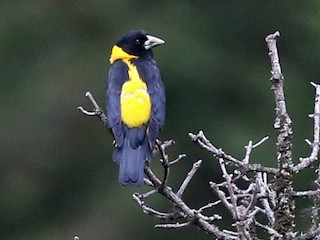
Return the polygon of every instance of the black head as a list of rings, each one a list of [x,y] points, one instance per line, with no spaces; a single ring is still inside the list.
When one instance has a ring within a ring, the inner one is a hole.
[[[122,50],[131,55],[142,57],[151,54],[151,48],[158,45],[165,43],[162,39],[148,35],[145,31],[139,30],[133,30],[135,31],[131,31],[122,37],[116,44],[117,46],[122,48]]]

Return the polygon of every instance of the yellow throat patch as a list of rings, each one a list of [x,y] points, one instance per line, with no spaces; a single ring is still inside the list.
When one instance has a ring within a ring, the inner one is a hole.
[[[139,58],[138,56],[132,55],[129,54],[125,52],[122,48],[117,46],[118,45],[114,45],[112,49],[111,56],[109,60],[111,64],[115,61],[119,59],[126,60],[130,60],[135,58]]]
[[[145,82],[143,82],[137,69],[132,63],[131,60],[139,57],[137,56],[131,55],[122,50],[121,48],[115,45],[112,50],[112,53],[110,59],[110,63],[120,59],[128,66],[128,73],[129,79],[123,84],[120,97],[121,115],[121,119],[127,126],[131,128],[135,127],[139,127],[146,123],[150,120],[151,112],[151,103],[150,96],[147,91],[147,86]]]

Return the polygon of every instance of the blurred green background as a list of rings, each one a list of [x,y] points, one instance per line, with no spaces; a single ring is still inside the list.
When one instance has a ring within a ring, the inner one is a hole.
[[[186,192],[184,199],[192,207],[198,207],[217,198],[208,187],[209,180],[220,181],[221,174],[216,160],[191,142],[187,133],[203,130],[212,142],[234,156],[240,158],[244,157],[244,147],[249,140],[257,141],[268,134],[271,139],[252,153],[252,162],[275,166],[274,96],[270,88],[270,63],[264,38],[278,29],[282,33],[278,44],[283,72],[286,78],[285,88],[289,112],[294,122],[294,156],[297,163],[298,157],[308,155],[309,149],[303,138],[312,138],[312,120],[306,116],[313,111],[314,89],[308,82],[313,81],[320,83],[319,61],[320,57],[320,2],[314,1],[185,1],[111,0],[107,1],[19,0],[7,1],[3,0],[0,9],[0,155],[0,238],[8,240],[54,239],[71,240],[77,234],[81,240],[128,239],[212,239],[204,233],[194,227],[174,231],[153,229],[158,220],[144,214],[131,197],[132,192],[147,190],[118,186],[118,166],[111,161],[112,139],[97,118],[92,118],[82,115],[76,108],[81,105],[90,110],[92,104],[83,96],[89,89],[103,108],[104,95],[110,50],[112,46],[123,34],[132,29],[145,29],[151,34],[163,38],[167,44],[154,50],[155,57],[162,72],[167,92],[167,123],[160,136],[161,140],[174,139],[177,143],[167,151],[173,159],[181,153],[186,153],[188,157],[172,169],[169,183],[176,189],[194,162],[203,158],[203,166],[196,175]],[[312,171],[298,175],[294,183],[298,189],[311,188],[313,179]],[[167,210],[170,206],[161,196],[151,198],[149,203],[157,209]],[[309,220],[299,213],[307,204],[299,201],[298,230],[305,229]],[[151,165],[160,176],[161,172],[157,156]],[[230,222],[227,214],[219,226],[228,226]],[[214,212],[223,212],[217,207]]]

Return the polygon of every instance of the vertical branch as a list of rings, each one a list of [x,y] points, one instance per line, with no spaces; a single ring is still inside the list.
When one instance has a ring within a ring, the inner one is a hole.
[[[283,87],[284,83],[284,77],[281,71],[281,68],[276,43],[280,34],[278,31],[273,34],[268,35],[265,40],[266,40],[272,65],[271,78],[272,90],[274,91],[276,106],[276,115],[274,125],[274,127],[277,131],[277,140],[276,144],[277,148],[277,162],[279,171],[275,176],[273,187],[276,193],[275,219],[275,223],[274,227],[277,232],[284,236],[284,239],[290,239],[294,237],[294,211],[295,205],[294,200],[290,193],[293,190],[292,185],[292,135],[293,133],[291,125],[292,122],[287,111]]]
[[[318,158],[319,148],[320,134],[319,136],[320,126],[320,85],[312,82],[310,83],[316,88],[315,101],[314,109],[314,113],[308,116],[314,119],[314,131],[313,129],[314,134],[313,138],[312,151],[310,157],[310,159],[314,159],[317,160]],[[318,171],[320,170],[320,166],[319,165]],[[320,174],[319,171],[318,174]]]
[[[316,89],[315,99],[314,112],[315,113],[308,115],[314,119],[314,136],[312,146],[312,151],[309,160],[314,161],[318,159],[319,147],[319,141],[320,135],[319,137],[320,125],[320,85],[313,83],[311,83]],[[315,231],[319,226],[319,215],[320,199],[319,195],[316,195],[312,197],[313,201],[313,205],[311,215],[311,230]],[[319,191],[320,187],[320,165],[319,165],[316,171],[317,177],[316,181],[315,179],[316,186]],[[316,239],[320,239],[318,236]]]

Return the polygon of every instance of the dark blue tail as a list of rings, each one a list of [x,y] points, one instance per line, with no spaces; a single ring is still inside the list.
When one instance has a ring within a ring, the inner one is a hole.
[[[145,139],[141,145],[131,146],[135,144],[130,144],[130,139],[125,138],[122,146],[115,149],[113,153],[113,160],[118,163],[119,167],[119,181],[122,185],[126,185],[131,184],[138,187],[142,185],[144,181],[143,182],[144,176],[144,166],[146,159],[151,157],[151,152],[150,148],[146,139]]]

